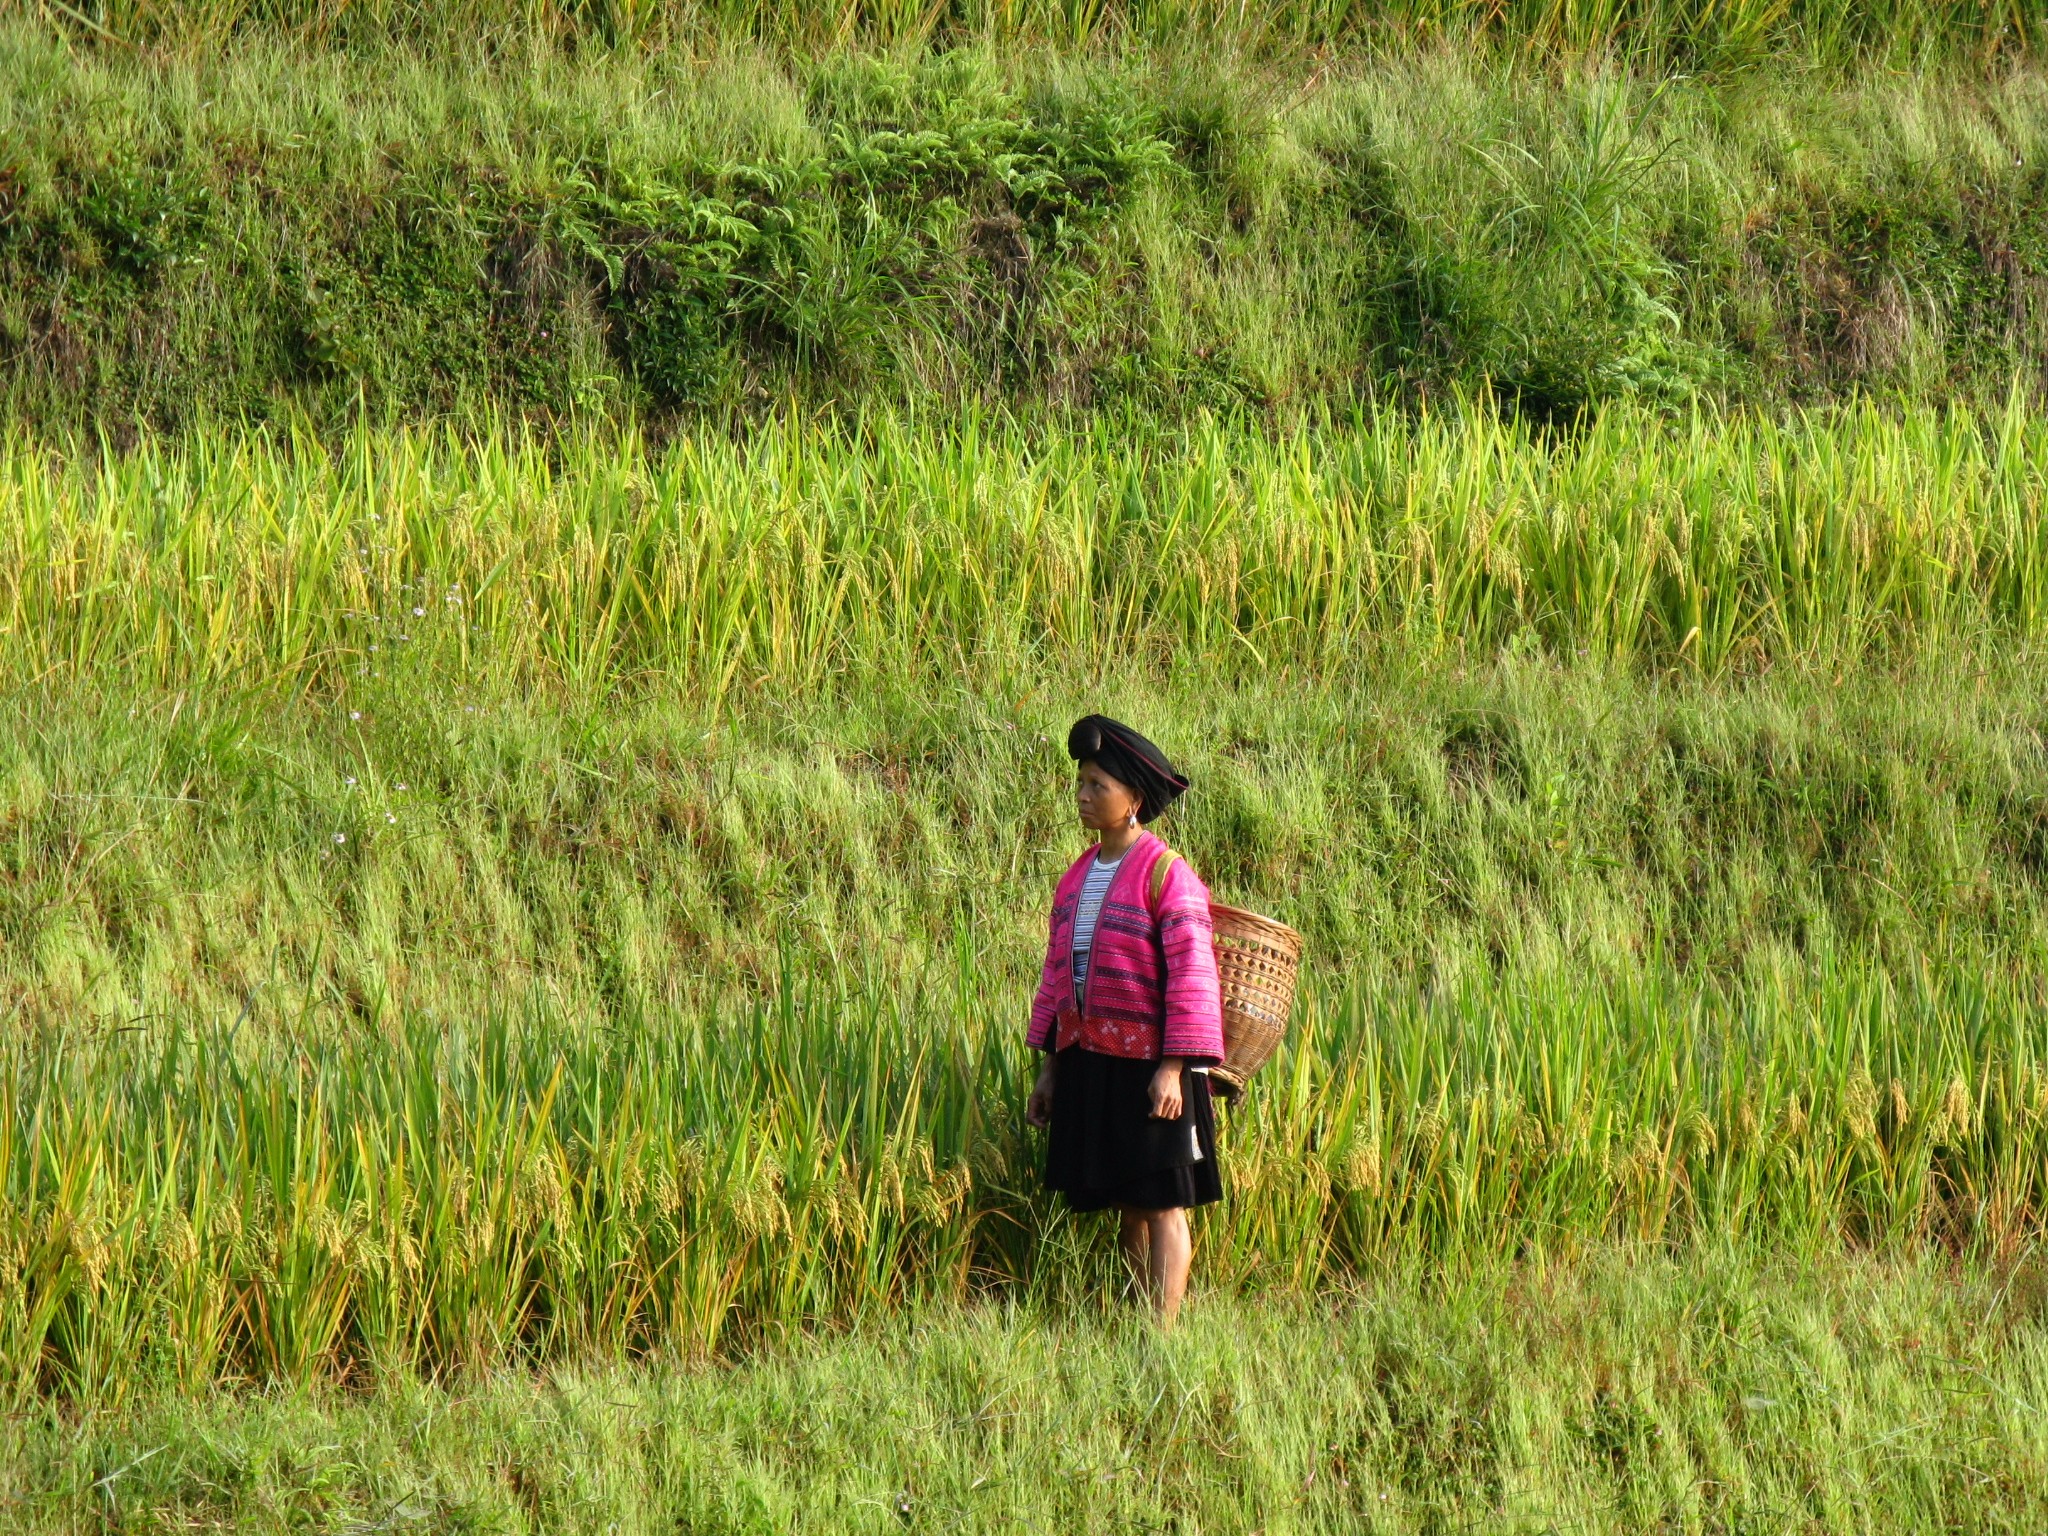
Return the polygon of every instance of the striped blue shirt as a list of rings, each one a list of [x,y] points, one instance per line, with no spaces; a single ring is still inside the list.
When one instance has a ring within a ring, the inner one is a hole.
[[[1076,1008],[1080,1007],[1088,969],[1093,937],[1104,899],[1124,855],[1105,864],[1099,856],[1088,868],[1078,899],[1072,942],[1072,959]]]

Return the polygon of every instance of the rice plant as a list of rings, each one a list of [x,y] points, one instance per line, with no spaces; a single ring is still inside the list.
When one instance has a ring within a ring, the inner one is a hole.
[[[597,785],[646,760],[618,814],[551,777],[527,810],[518,745],[456,724],[459,700],[537,691],[554,710],[611,713],[673,691],[714,724],[975,675],[968,735],[1006,744],[986,772],[1030,780],[1022,698],[1114,654],[1150,669],[1330,690],[1374,655],[1435,671],[1493,653],[1609,669],[1597,737],[1633,678],[1971,653],[2040,639],[2044,438],[2037,418],[1862,409],[1790,422],[1607,414],[1551,438],[1475,404],[1276,438],[1216,422],[1186,430],[783,418],[743,441],[364,427],[339,445],[246,431],[104,451],[16,431],[0,450],[0,663],[29,731],[7,761],[9,986],[29,986],[0,1071],[0,1351],[13,1393],[118,1397],[140,1379],[313,1379],[591,1352],[714,1351],[762,1334],[988,1292],[1081,1298],[1111,1283],[1096,1241],[1035,1194],[1031,1144],[1019,1127],[1018,922],[958,893],[909,922],[888,914],[933,892],[862,876],[882,845],[958,862],[1022,903],[1047,797],[1013,788],[996,834],[960,834],[962,782],[913,780],[914,744],[874,758],[893,803],[955,831],[864,824],[843,772],[744,753],[768,782],[743,796],[715,782],[737,763],[677,756],[665,727],[561,773]],[[1612,1241],[2017,1251],[2039,1237],[2047,1084],[2033,971],[2038,792],[2025,721],[1975,739],[1960,716],[1914,727],[1916,747],[1847,784],[1849,822],[1786,764],[1786,730],[1767,722],[1723,764],[1696,724],[1652,724],[1678,810],[1623,794],[1608,830],[1528,726],[1465,708],[1449,735],[1376,736],[1377,754],[1442,754],[1407,796],[1493,807],[1392,926],[1364,927],[1341,886],[1303,919],[1319,934],[1395,938],[1410,960],[1322,972],[1293,1042],[1227,1132],[1234,1198],[1201,1231],[1209,1284],[1310,1290],[1407,1256],[1514,1258]],[[736,923],[756,965],[737,988],[649,986],[700,928],[640,886],[659,868]],[[1224,759],[1186,830],[1206,868],[1279,881],[1257,803]],[[229,710],[233,697],[335,720],[349,775]],[[1339,863],[1434,838],[1366,792]],[[58,762],[66,710],[125,695],[149,721],[86,734],[102,757]],[[1710,940],[1727,903],[1785,907],[1743,920],[1725,973],[1641,954]],[[398,750],[434,767],[437,794],[499,809],[417,829]],[[1301,740],[1326,767],[1356,757],[1354,694],[1338,693]],[[410,689],[437,694],[409,748],[360,719]],[[1675,844],[1706,835],[1750,875],[1706,889]],[[1558,935],[1644,899],[1662,914],[1574,951]],[[464,946],[529,934],[491,960],[493,1002],[455,978]],[[2002,761],[1919,798],[1883,785],[1917,771],[1955,780],[1968,754]],[[761,857],[816,862],[835,865],[790,888],[748,873]],[[460,885],[467,940],[409,912]],[[231,876],[196,928],[180,919],[203,868]],[[321,955],[346,943],[385,957],[342,978]],[[1814,842],[1808,864],[1758,864],[1778,836]],[[182,864],[152,873],[119,862],[139,838]],[[255,883],[219,863],[220,841],[251,840]],[[1452,921],[1431,906],[1445,892],[1502,917]],[[878,922],[833,915],[863,890],[884,899]],[[1570,873],[1641,859],[1612,889]],[[131,796],[181,818],[106,817]],[[1901,917],[1856,919],[1887,890]]]
[[[440,675],[563,687],[587,697],[656,675],[720,696],[765,684],[809,690],[843,677],[931,673],[972,655],[980,666],[1114,654],[1238,657],[1257,667],[1337,668],[1379,636],[1485,650],[1521,635],[1546,648],[1707,672],[1801,655],[1847,662],[1909,637],[2038,636],[2048,612],[2048,429],[2017,400],[2002,417],[1862,407],[1785,423],[1701,416],[1673,431],[1635,411],[1604,412],[1575,437],[1546,438],[1479,405],[1276,437],[1213,422],[1182,432],[1097,424],[1037,434],[986,420],[944,430],[894,419],[779,419],[741,441],[699,435],[653,450],[634,435],[592,431],[559,447],[511,429],[475,437],[436,428],[361,428],[330,452],[309,437],[225,431],[102,457],[87,443],[11,434],[0,449],[0,670],[16,681],[117,676],[162,687],[271,686],[336,694],[403,656],[425,656]]]
[[[712,1016],[564,1030],[537,1013],[319,1035],[160,1025],[100,1035],[50,1028],[8,1036],[0,1079],[0,1356],[14,1400],[49,1391],[112,1402],[144,1380],[309,1380],[401,1368],[434,1372],[514,1358],[716,1350],[771,1332],[996,1291],[1077,1301],[1114,1285],[1102,1235],[1062,1217],[1040,1193],[1019,1111],[1029,1067],[1012,1028],[1016,1001],[963,966],[949,982],[853,993],[791,975],[769,1003]],[[1225,1130],[1232,1199],[1203,1217],[1197,1237],[1210,1286],[1310,1290],[1393,1263],[1563,1256],[1618,1239],[1664,1246],[1714,1238],[1805,1252],[1934,1244],[1977,1255],[2013,1254],[2041,1237],[2048,1150],[2048,1040],[2026,989],[1966,976],[1897,980],[1867,970],[1701,991],[1667,981],[1591,989],[1558,977],[1474,983],[1427,997],[1410,988],[1320,989],[1291,1044]]]

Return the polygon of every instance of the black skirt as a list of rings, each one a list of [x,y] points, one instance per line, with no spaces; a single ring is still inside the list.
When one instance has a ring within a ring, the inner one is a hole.
[[[1158,1064],[1067,1047],[1058,1052],[1047,1149],[1046,1184],[1078,1212],[1120,1206],[1156,1210],[1191,1207],[1221,1200],[1222,1183],[1216,1155],[1215,1124],[1208,1074],[1182,1069],[1183,1113],[1175,1120],[1152,1118],[1148,1087]]]

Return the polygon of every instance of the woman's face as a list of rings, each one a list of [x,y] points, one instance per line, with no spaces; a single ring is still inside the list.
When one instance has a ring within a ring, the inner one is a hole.
[[[1094,831],[1111,831],[1125,826],[1133,815],[1142,810],[1142,798],[1090,760],[1078,766],[1076,776],[1076,802],[1082,826]]]

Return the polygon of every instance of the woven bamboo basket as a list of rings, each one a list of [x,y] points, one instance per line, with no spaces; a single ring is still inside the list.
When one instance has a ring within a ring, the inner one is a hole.
[[[1212,1085],[1226,1100],[1241,1096],[1251,1077],[1273,1053],[1287,1030],[1305,939],[1289,926],[1241,909],[1212,903],[1210,909],[1221,988],[1226,1060],[1209,1070]]]

